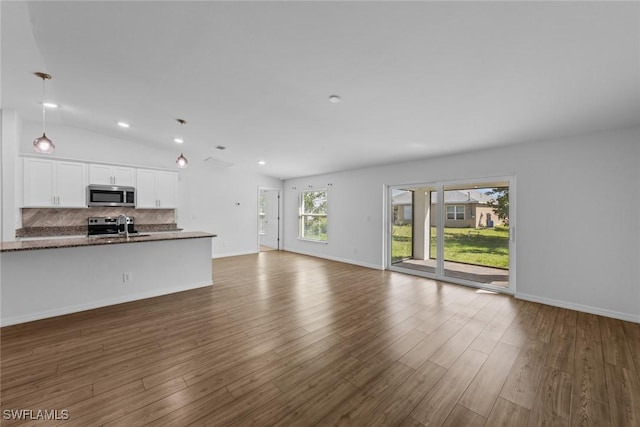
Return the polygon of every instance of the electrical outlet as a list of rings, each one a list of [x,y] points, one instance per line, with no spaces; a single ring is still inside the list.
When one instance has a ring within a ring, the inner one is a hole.
[[[123,280],[123,283],[130,282],[132,279],[132,273],[130,272],[124,272],[122,276]]]

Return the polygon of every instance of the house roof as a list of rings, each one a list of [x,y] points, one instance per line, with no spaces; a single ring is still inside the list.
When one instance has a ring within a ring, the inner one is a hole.
[[[454,203],[463,204],[472,203],[485,204],[493,199],[492,197],[480,192],[476,190],[455,190],[451,191],[445,191],[445,203],[450,204]],[[432,194],[432,200],[435,201],[433,196],[436,196]]]
[[[490,196],[476,190],[449,190],[445,192],[445,204],[485,204],[494,199]],[[397,205],[406,205],[411,203],[412,197],[412,193],[409,191],[404,191],[393,196],[393,202]],[[431,196],[432,203],[436,203],[437,201],[435,192],[433,192]]]

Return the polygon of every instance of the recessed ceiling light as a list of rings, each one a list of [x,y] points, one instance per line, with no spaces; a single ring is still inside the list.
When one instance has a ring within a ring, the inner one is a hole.
[[[128,128],[131,126],[127,123],[122,121],[118,121],[120,122],[117,122],[118,126],[122,127],[123,128]]]
[[[262,161],[258,161],[258,164],[261,165],[266,165],[266,162],[261,160]]]
[[[216,149],[221,150],[225,150],[226,148],[225,146],[219,145],[215,147]]]
[[[47,108],[58,108],[58,104],[57,104],[50,102],[43,102],[43,104],[42,105]]]
[[[185,141],[183,139],[175,137],[173,141],[177,143],[181,144]]]
[[[330,102],[334,103],[338,103],[342,101],[341,100],[340,96],[336,95],[330,95],[329,98]]]

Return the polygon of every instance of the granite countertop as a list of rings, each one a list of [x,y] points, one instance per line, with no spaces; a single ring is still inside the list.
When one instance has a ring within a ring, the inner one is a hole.
[[[81,226],[61,226],[39,227],[27,227],[16,230],[16,237],[36,237],[74,235],[87,235],[87,228],[86,224]],[[172,232],[181,231],[174,222],[169,224],[136,224],[135,227],[139,232],[162,232],[167,231]]]
[[[29,250],[52,249],[74,247],[93,246],[117,244],[140,243],[167,240],[174,240],[215,237],[218,235],[204,232],[167,232],[159,234],[133,236],[129,238],[121,237],[91,237],[50,239],[10,242],[4,242],[0,243],[0,252],[8,252]]]

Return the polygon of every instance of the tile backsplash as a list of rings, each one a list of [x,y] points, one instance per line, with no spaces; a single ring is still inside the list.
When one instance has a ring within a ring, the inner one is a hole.
[[[71,209],[41,208],[22,208],[22,227],[26,228],[31,227],[83,226],[86,226],[88,217],[110,217],[117,216],[121,214],[134,217],[136,224],[170,224],[175,223],[175,209],[143,209],[112,207],[90,207],[88,208]]]

